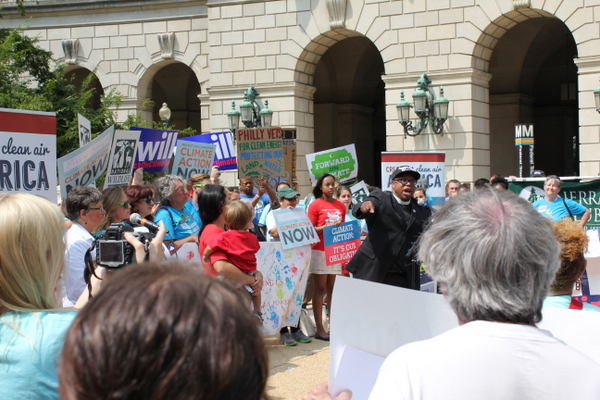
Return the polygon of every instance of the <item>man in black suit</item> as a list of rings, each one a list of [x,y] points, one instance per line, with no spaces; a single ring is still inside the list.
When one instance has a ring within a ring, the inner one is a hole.
[[[420,174],[407,166],[401,166],[391,174],[391,193],[375,190],[369,195],[365,201],[354,206],[353,215],[359,219],[366,219],[369,233],[366,239],[347,266],[347,270],[351,272],[357,278],[406,288],[419,289],[420,285],[419,268],[418,264],[413,261],[416,253],[413,247],[431,217],[431,209],[420,205],[413,197],[416,181],[420,178]]]

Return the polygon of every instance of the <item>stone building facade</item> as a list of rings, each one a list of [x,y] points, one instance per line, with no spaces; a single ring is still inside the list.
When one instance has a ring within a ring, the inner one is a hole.
[[[357,144],[362,179],[378,184],[380,151],[446,151],[447,177],[470,181],[496,173],[507,175],[517,173],[517,158],[514,143],[514,124],[534,123],[536,144],[536,167],[561,175],[596,175],[600,170],[600,116],[595,109],[593,93],[600,79],[600,0],[231,0],[175,1],[153,0],[88,1],[42,0],[25,2],[31,20],[27,33],[39,37],[41,45],[67,64],[66,73],[95,73],[104,92],[114,87],[124,96],[118,118],[135,111],[157,120],[157,111],[164,100],[173,111],[172,121],[179,127],[192,126],[202,133],[226,130],[231,100],[241,101],[243,92],[253,84],[260,94],[259,101],[269,98],[269,106],[274,112],[273,125],[297,128],[300,180],[308,182],[304,154],[350,143]],[[395,108],[403,90],[409,100],[422,73],[427,73],[437,93],[442,85],[451,105],[443,136],[427,132],[406,139]],[[16,26],[24,22],[10,6],[4,8],[3,26]],[[145,98],[155,101],[153,110],[141,109]]]

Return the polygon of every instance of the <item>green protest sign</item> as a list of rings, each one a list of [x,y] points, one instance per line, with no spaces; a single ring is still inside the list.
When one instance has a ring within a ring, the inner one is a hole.
[[[307,164],[309,168],[310,177],[313,184],[324,173],[328,173],[334,176],[338,180],[346,180],[356,177],[358,172],[358,161],[354,144],[344,146],[319,152],[306,155]]]
[[[563,182],[559,195],[564,198],[574,200],[591,211],[590,219],[586,225],[586,229],[595,229],[600,227],[600,179],[588,182]],[[543,189],[544,181],[536,181],[534,182],[509,182],[509,190],[515,193],[526,200],[532,203],[540,199],[545,198],[546,195]]]

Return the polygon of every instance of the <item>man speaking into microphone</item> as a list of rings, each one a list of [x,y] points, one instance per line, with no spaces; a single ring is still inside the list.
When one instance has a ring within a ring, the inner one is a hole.
[[[406,288],[419,289],[420,285],[419,266],[415,258],[414,246],[431,217],[431,208],[420,206],[413,196],[416,182],[420,178],[420,174],[408,166],[400,166],[391,174],[391,192],[385,192],[378,190],[372,191],[365,201],[354,206],[353,215],[358,219],[365,219],[368,227],[369,233],[366,239],[348,264],[347,269],[357,278]]]

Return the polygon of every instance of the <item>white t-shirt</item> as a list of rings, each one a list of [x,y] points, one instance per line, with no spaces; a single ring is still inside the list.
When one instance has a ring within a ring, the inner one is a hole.
[[[428,400],[433,399],[456,400],[475,399],[498,400],[517,399],[521,400],[538,399],[542,400],[563,399],[600,399],[600,366],[591,359],[555,338],[548,332],[530,326],[482,321],[473,321],[429,340],[408,344],[396,350],[388,356],[381,368],[374,388],[370,395],[369,400],[392,399],[415,399]]]

